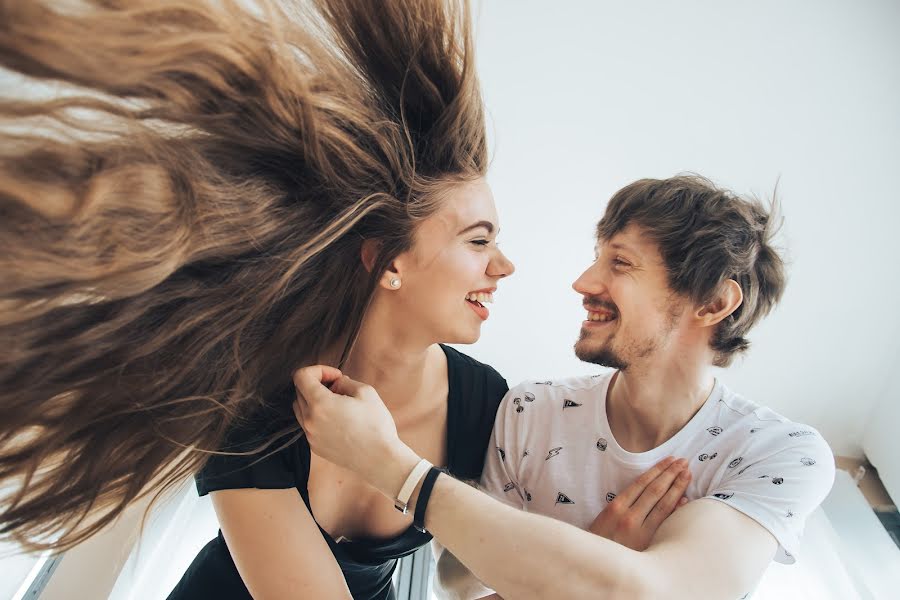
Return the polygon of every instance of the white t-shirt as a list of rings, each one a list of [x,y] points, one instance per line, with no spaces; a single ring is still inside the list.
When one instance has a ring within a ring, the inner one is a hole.
[[[611,433],[606,414],[607,391],[613,372],[548,382],[524,383],[509,390],[499,408],[481,482],[484,491],[517,508],[549,516],[586,530],[614,495],[667,455],[688,459],[693,478],[686,492],[687,499],[710,498],[723,502],[754,519],[778,540],[777,562],[793,564],[806,518],[826,496],[834,480],[834,459],[828,445],[814,428],[791,421],[732,392],[717,380],[709,398],[686,426],[659,447],[644,453],[631,453],[621,448]]]

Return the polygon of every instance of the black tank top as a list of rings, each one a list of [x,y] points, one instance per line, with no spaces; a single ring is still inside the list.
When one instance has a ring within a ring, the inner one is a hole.
[[[480,477],[498,405],[508,389],[506,381],[493,369],[452,348],[442,345],[448,364],[447,450],[448,471],[459,479],[476,479]],[[247,456],[213,456],[196,476],[197,491],[201,496],[217,490],[246,488],[279,489],[297,488],[306,505],[310,508],[307,485],[311,450],[303,437],[288,446],[267,456],[265,452]],[[353,598],[357,600],[391,600],[394,596],[391,583],[397,559],[411,553],[431,540],[431,536],[412,527],[396,537],[384,540],[361,540],[336,542],[320,527],[323,536],[341,569]],[[218,600],[247,600],[251,598],[235,566],[221,531],[201,550],[169,596],[169,600],[214,598]],[[251,422],[233,430],[227,437],[224,447],[230,451],[246,451],[260,447],[284,422],[274,424],[270,418],[265,426]],[[277,448],[283,441],[276,441],[271,447]]]

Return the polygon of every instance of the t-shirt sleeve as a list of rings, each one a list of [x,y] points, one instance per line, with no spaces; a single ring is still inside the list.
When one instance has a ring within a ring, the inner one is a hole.
[[[296,460],[294,454],[297,442],[281,448],[296,435],[296,431],[279,435],[279,429],[272,426],[260,426],[258,419],[233,428],[228,435],[220,451],[233,454],[213,454],[195,477],[198,494],[202,496],[214,491],[229,489],[257,488],[262,489],[288,489],[297,486]],[[270,441],[272,442],[259,452],[253,452]]]
[[[712,489],[707,497],[723,502],[757,521],[775,537],[779,545],[775,560],[785,564],[794,564],[806,519],[823,501],[831,489],[835,474],[834,457],[828,445],[817,431],[807,426],[781,423],[758,432],[759,438],[746,448],[744,455],[732,458],[720,483]]]
[[[515,419],[513,399],[518,389],[513,387],[504,397],[497,412],[493,430],[485,459],[485,466],[480,483],[480,488],[495,498],[514,508],[523,509],[525,504],[518,478],[519,468],[522,452],[516,428],[517,424],[521,423],[521,419]]]

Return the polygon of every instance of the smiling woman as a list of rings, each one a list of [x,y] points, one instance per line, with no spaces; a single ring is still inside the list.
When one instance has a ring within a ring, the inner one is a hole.
[[[265,0],[253,3],[98,1],[61,6],[46,2],[0,4],[0,64],[30,81],[48,80],[69,86],[59,97],[3,99],[0,118],[18,125],[0,130],[0,232],[5,248],[0,262],[0,491],[0,533],[30,548],[67,549],[99,531],[137,499],[164,490],[196,471],[199,492],[211,494],[223,531],[199,555],[173,597],[256,597],[302,591],[316,597],[388,598],[395,559],[428,541],[393,504],[335,466],[311,454],[291,413],[293,369],[315,362],[329,362],[381,386],[401,434],[428,459],[468,479],[479,475],[496,406],[507,385],[495,371],[439,342],[473,343],[487,314],[480,301],[513,267],[494,244],[499,219],[487,184],[484,112],[474,67],[468,3],[436,0],[318,0],[287,10]]]
[[[443,196],[442,208],[434,217],[423,222],[416,230],[413,251],[394,260],[394,270],[403,287],[389,299],[396,300],[387,305],[376,300],[371,309],[373,314],[395,322],[404,320],[409,324],[428,325],[429,330],[439,333],[441,341],[467,344],[477,341],[482,323],[490,316],[484,304],[497,288],[497,274],[512,274],[514,267],[502,254],[495,244],[499,220],[490,188],[482,179],[457,186]]]

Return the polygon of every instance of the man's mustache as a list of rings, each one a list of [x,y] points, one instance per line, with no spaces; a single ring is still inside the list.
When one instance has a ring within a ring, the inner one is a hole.
[[[618,309],[616,305],[610,301],[597,298],[584,298],[583,305],[586,310],[594,312],[599,312],[604,311],[618,314]]]

